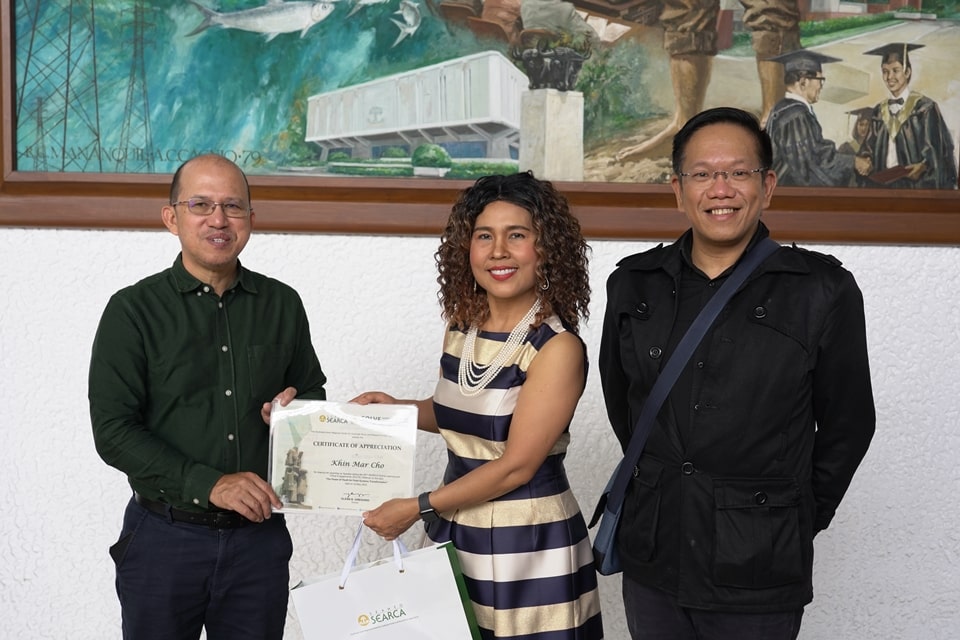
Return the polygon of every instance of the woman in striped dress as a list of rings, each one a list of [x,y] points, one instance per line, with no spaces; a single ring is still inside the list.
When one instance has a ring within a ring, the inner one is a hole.
[[[587,366],[584,345],[575,332],[589,302],[586,244],[565,199],[547,182],[524,173],[482,178],[462,192],[454,206],[437,253],[441,302],[448,324],[441,361],[441,375],[434,396],[421,401],[399,400],[381,392],[368,392],[353,399],[357,402],[412,403],[419,405],[419,429],[441,433],[448,448],[448,462],[441,487],[416,497],[391,500],[363,515],[367,526],[390,541],[422,518],[433,542],[452,541],[456,547],[483,637],[523,640],[595,640],[603,637],[596,576],[586,526],[566,477],[563,461],[569,440],[569,424],[584,386]]]

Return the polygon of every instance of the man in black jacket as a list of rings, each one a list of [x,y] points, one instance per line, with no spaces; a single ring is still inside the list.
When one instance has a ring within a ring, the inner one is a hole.
[[[812,600],[813,537],[830,523],[875,430],[875,414],[868,363],[862,295],[852,275],[834,257],[785,246],[768,257],[735,294],[701,342],[670,393],[637,464],[625,498],[618,547],[624,569],[622,593],[633,640],[676,640],[791,639],[797,636],[804,606]],[[608,417],[625,450],[640,410],[659,372],[694,319],[746,251],[769,233],[759,219],[771,200],[776,185],[770,141],[753,116],[734,108],[708,109],[691,119],[674,138],[672,188],[692,227],[674,243],[623,259],[610,277],[599,362]]]

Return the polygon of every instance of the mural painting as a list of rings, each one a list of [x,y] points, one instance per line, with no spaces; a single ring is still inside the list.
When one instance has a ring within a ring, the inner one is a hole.
[[[207,150],[222,153],[253,174],[359,175],[408,177],[427,175],[459,179],[519,170],[524,136],[522,94],[536,90],[582,93],[582,172],[584,181],[658,183],[669,181],[671,137],[686,118],[707,106],[732,105],[752,111],[767,124],[775,143],[775,165],[783,183],[792,186],[957,189],[957,141],[960,134],[960,78],[953,63],[960,49],[960,7],[950,0],[843,1],[839,0],[390,0],[329,0],[318,2],[272,0],[20,0],[12,3],[14,163],[18,172],[171,173],[185,158]]]

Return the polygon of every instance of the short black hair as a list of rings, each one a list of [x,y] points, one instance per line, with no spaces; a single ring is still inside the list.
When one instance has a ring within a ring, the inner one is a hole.
[[[784,73],[784,84],[789,87],[790,85],[798,83],[801,79],[816,79],[820,77],[820,73],[814,71],[800,70],[791,70]]]
[[[753,115],[738,108],[726,107],[719,107],[706,110],[699,113],[686,122],[679,132],[674,136],[672,151],[672,167],[675,174],[680,175],[685,152],[690,139],[696,132],[705,127],[716,124],[732,124],[740,127],[749,132],[755,139],[758,154],[762,168],[769,169],[773,163],[772,143],[766,131],[761,128],[758,119]]]
[[[909,54],[904,51],[895,49],[891,49],[884,54],[881,59],[881,66],[884,64],[891,64],[897,62],[901,63],[905,70],[912,70],[912,66],[910,61]]]
[[[241,176],[245,186],[247,202],[252,211],[252,206],[249,182],[245,172],[235,163],[222,155],[210,153],[206,153],[192,157],[181,164],[176,170],[173,176],[170,187],[169,199],[170,205],[179,200],[179,194],[181,178],[183,171],[187,165],[196,160],[201,159],[212,159],[223,162],[234,167],[238,171]]]

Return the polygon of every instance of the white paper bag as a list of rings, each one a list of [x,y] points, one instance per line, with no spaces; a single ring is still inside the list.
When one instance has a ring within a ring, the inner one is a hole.
[[[394,558],[354,567],[363,524],[341,573],[305,580],[291,590],[291,594],[305,640],[480,640],[473,609],[468,597],[455,550],[450,542],[409,552],[398,541],[394,541]]]

